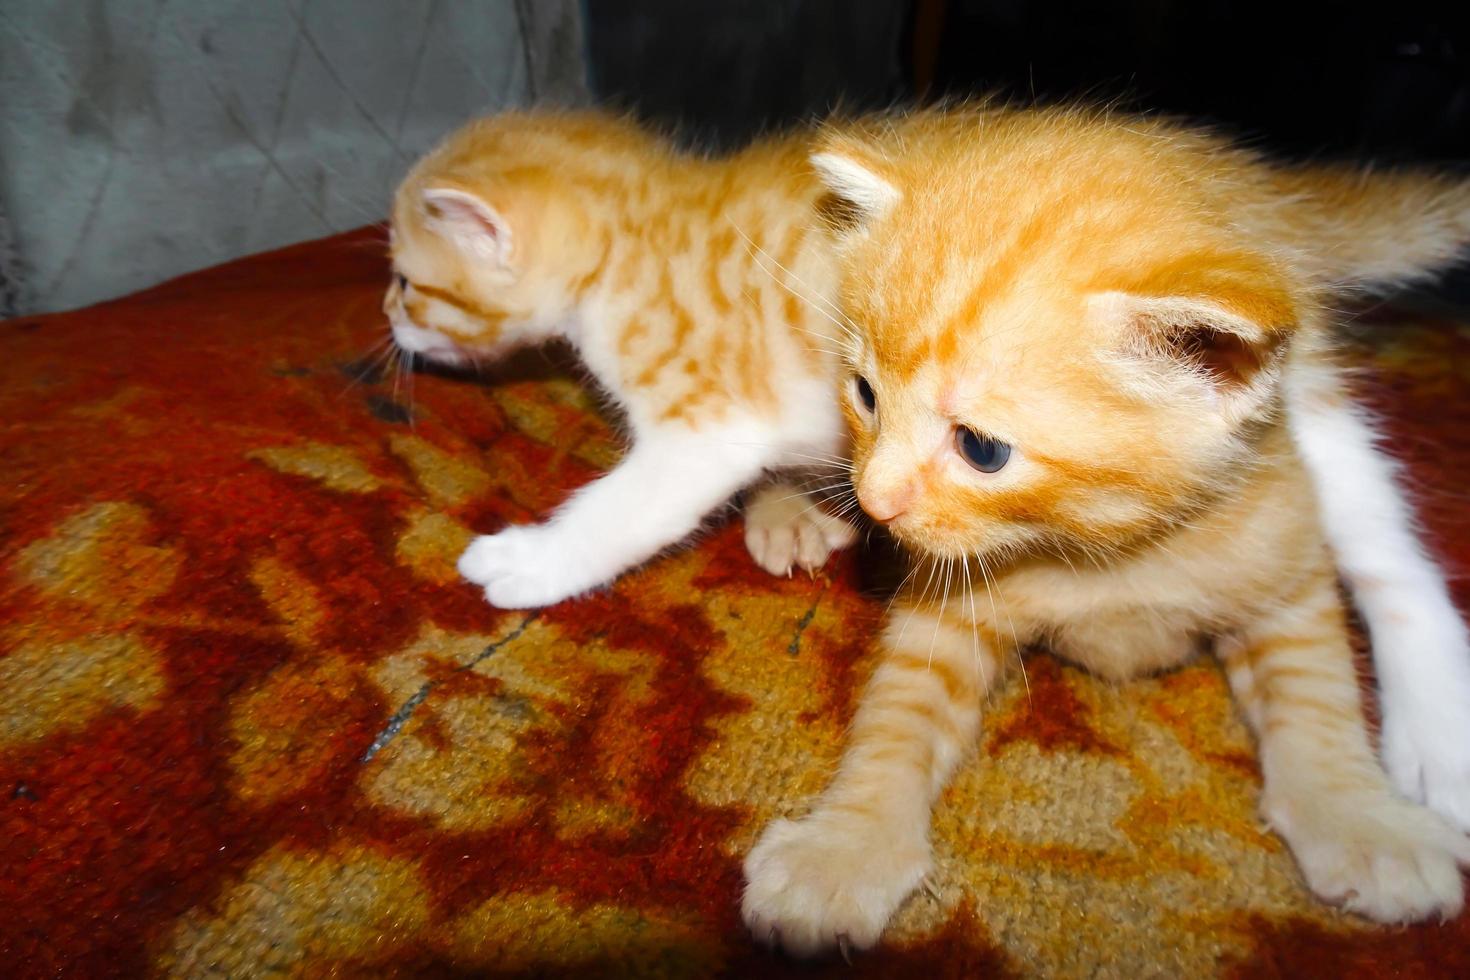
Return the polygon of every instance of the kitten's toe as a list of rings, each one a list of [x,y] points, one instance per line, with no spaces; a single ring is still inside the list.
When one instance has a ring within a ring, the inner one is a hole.
[[[1299,804],[1267,806],[1267,816],[1290,844],[1310,888],[1320,897],[1376,921],[1394,923],[1451,917],[1460,911],[1464,903],[1460,866],[1470,862],[1470,841],[1425,808],[1392,797],[1386,791],[1378,794],[1355,794],[1350,798],[1327,793]]]
[[[742,916],[755,939],[775,945],[796,956],[809,957],[841,948],[846,952],[869,949],[877,943],[889,918],[930,869],[928,843],[905,838],[903,834],[871,821],[825,819],[815,815],[798,822],[778,820],[771,823],[745,860],[746,889],[742,901]]]
[[[506,579],[489,584],[483,589],[486,601],[497,608],[511,610],[535,609],[554,604],[566,596],[559,595],[554,591],[541,588],[537,584],[513,579]]]
[[[458,562],[459,572],[469,581],[482,587],[488,603],[503,609],[531,609],[553,604],[600,584],[589,577],[586,565],[571,554],[554,531],[544,526],[510,527],[496,534],[475,538]]]
[[[508,560],[513,560],[513,556],[507,554],[506,542],[501,535],[482,535],[476,537],[461,555],[457,563],[459,574],[468,581],[483,586],[504,572]]]
[[[1387,714],[1383,724],[1383,761],[1397,789],[1405,796],[1423,803],[1463,832],[1470,832],[1470,706],[1450,720],[1427,713],[1401,712]]]
[[[747,520],[745,539],[748,552],[761,568],[774,576],[788,576],[794,564],[796,553],[796,536],[792,527],[767,527],[758,525]]]
[[[802,521],[797,525],[796,558],[797,563],[801,568],[810,573],[823,566],[832,550],[827,544],[821,528],[817,523],[810,521]]]
[[[752,500],[745,513],[747,549],[758,564],[773,575],[786,576],[797,566],[811,573],[824,565],[833,552],[851,544],[856,539],[856,529],[847,521],[828,513],[810,498],[797,492],[780,493],[785,487],[768,489]]]

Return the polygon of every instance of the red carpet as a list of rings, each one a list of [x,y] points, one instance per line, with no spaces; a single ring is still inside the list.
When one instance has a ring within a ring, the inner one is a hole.
[[[937,810],[938,894],[911,900],[883,948],[854,964],[791,965],[752,947],[737,919],[740,856],[761,825],[820,787],[836,756],[884,599],[852,554],[817,578],[769,579],[746,557],[736,521],[594,596],[529,615],[492,610],[452,569],[468,533],[538,517],[617,458],[618,446],[580,387],[539,360],[506,384],[419,376],[409,394],[359,361],[386,329],[377,307],[388,270],[374,241],[359,233],[233,263],[97,309],[1,323],[0,540],[0,957],[6,976],[289,975],[1047,975],[1470,976],[1470,919],[1403,929],[1376,928],[1313,903],[1283,848],[1256,821],[1254,754],[1212,663],[1116,689],[1040,656],[993,708],[981,750]],[[1368,390],[1391,417],[1394,449],[1410,462],[1429,529],[1469,600],[1470,328],[1396,322],[1367,330]]]

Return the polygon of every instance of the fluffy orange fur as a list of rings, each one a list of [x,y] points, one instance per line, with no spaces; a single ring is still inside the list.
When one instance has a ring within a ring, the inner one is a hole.
[[[452,336],[468,356],[493,359],[513,347],[538,342],[570,319],[590,290],[617,293],[617,322],[605,326],[614,365],[591,364],[617,391],[644,392],[653,418],[707,424],[738,405],[774,405],[786,367],[818,361],[810,335],[826,334],[824,319],[783,286],[779,269],[826,278],[808,214],[819,188],[804,172],[804,140],[762,142],[735,158],[708,160],[682,153],[623,118],[594,113],[511,113],[472,123],[419,163],[395,195],[392,258],[408,289],[390,288],[387,306],[400,305],[414,323]],[[504,222],[506,262],[486,262],[484,252],[465,247],[451,226],[456,218],[428,191],[455,191]]]
[[[1411,280],[1444,263],[1470,234],[1470,188],[1431,176],[1278,168],[1217,138],[1167,122],[1072,110],[1016,111],[986,108],[924,113],[827,131],[812,162],[856,218],[839,230],[841,301],[853,346],[845,408],[854,439],[853,478],[859,500],[918,560],[895,610],[837,776],[803,819],[772,823],[747,858],[743,914],[756,935],[798,953],[875,943],[892,911],[930,870],[929,806],[977,735],[983,695],[1036,642],[1111,679],[1172,667],[1212,643],[1261,745],[1264,815],[1289,844],[1313,892],[1379,921],[1453,914],[1463,905],[1458,863],[1470,859],[1466,839],[1432,812],[1395,795],[1372,750],[1360,706],[1344,614],[1309,475],[1286,424],[1288,405],[1344,399],[1328,349],[1326,296],[1349,287]],[[992,472],[966,461],[964,439],[1010,452]]]
[[[624,411],[634,446],[620,469],[575,498],[547,524],[478,539],[459,566],[498,606],[540,606],[599,585],[691,532],[703,517],[768,469],[831,468],[846,436],[832,393],[839,371],[840,332],[828,307],[836,276],[831,249],[815,211],[822,187],[807,166],[805,137],[775,138],[721,160],[685,153],[624,119],[600,113],[507,113],[469,124],[420,162],[399,188],[394,204],[392,250],[397,278],[384,300],[401,347],[450,363],[496,358],[512,348],[559,337],[570,341],[604,389]],[[852,537],[852,527],[809,502],[786,482],[758,491],[748,513],[748,544],[757,561],[776,574],[817,566]]]

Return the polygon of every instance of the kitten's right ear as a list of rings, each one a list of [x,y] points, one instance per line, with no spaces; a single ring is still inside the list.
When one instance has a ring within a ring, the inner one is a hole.
[[[465,252],[493,261],[502,268],[509,265],[513,245],[510,227],[503,216],[478,196],[458,188],[431,187],[423,191],[421,201],[426,220],[426,227],[450,241]]]
[[[903,195],[885,173],[887,169],[877,154],[861,144],[846,140],[827,140],[824,147],[811,155],[810,162],[834,199],[826,208],[838,224],[864,225],[887,216],[901,199]]]

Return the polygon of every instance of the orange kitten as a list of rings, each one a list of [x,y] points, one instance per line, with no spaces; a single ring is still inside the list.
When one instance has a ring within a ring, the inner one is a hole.
[[[1352,500],[1386,507],[1381,523],[1407,525],[1385,463],[1323,477],[1321,515],[1309,466],[1362,458],[1329,443],[1336,433],[1361,448],[1372,444],[1365,420],[1350,407],[1327,351],[1328,294],[1356,285],[1405,281],[1447,262],[1470,233],[1470,187],[1435,177],[1278,169],[1218,139],[1163,122],[1079,112],[979,110],[919,114],[866,129],[830,131],[811,161],[856,217],[840,234],[842,307],[856,334],[844,404],[854,436],[853,479],[864,510],[890,528],[938,588],[910,588],[897,602],[838,773],[805,818],[772,823],[747,858],[743,916],[755,934],[797,953],[875,943],[891,914],[930,870],[929,807],[977,736],[983,698],[1027,645],[1039,643],[1109,679],[1175,667],[1210,641],[1260,742],[1263,814],[1289,845],[1314,893],[1382,922],[1457,913],[1470,843],[1435,813],[1396,795],[1373,753],[1362,712],[1324,515],[1356,588],[1367,597],[1417,576],[1392,566],[1375,582],[1346,538]],[[1425,671],[1406,662],[1445,663],[1450,688],[1464,692],[1463,629],[1450,606],[1429,596],[1432,615],[1449,617],[1444,649],[1397,650],[1398,669],[1425,699]],[[1467,793],[1462,771],[1441,782],[1439,808],[1453,815]],[[1372,608],[1387,621],[1414,601],[1394,591]],[[1432,569],[1405,529],[1385,533],[1414,553],[1403,560]],[[1465,727],[1445,700],[1451,739]]]
[[[541,606],[603,583],[686,534],[765,468],[824,470],[830,484],[845,444],[835,394],[844,373],[838,355],[855,341],[837,315],[837,275],[830,239],[811,227],[822,188],[806,159],[807,135],[765,142],[721,161],[682,154],[623,119],[591,113],[513,113],[467,125],[417,166],[399,190],[393,214],[396,280],[384,300],[397,340],[407,350],[453,363],[495,357],[513,347],[561,336],[576,346],[609,396],[626,411],[634,445],[622,465],[572,498],[547,522],[476,539],[460,566],[498,606]],[[1370,626],[1383,696],[1385,758],[1397,787],[1470,829],[1470,642],[1435,566],[1419,549],[1389,461],[1374,449],[1371,425],[1326,375],[1324,393],[1313,392],[1314,373],[1298,372],[1285,390],[1288,422],[1316,486],[1327,536]],[[757,490],[746,512],[746,544],[761,565],[776,574],[817,566],[852,538],[852,527],[784,482]],[[1317,207],[1289,174],[1275,173],[1280,192],[1307,198],[1295,212],[1352,273],[1322,276],[1332,288],[1411,275],[1416,267],[1351,232],[1358,201],[1350,184]],[[1444,256],[1457,240],[1454,223],[1420,224],[1418,244]],[[887,188],[860,182],[844,187],[853,208],[880,209]],[[1422,196],[1434,188],[1414,184],[1398,205],[1407,215],[1438,213]],[[822,163],[836,183],[850,162],[828,153]]]
[[[634,445],[616,470],[580,491],[547,522],[478,538],[460,560],[460,569],[498,607],[547,605],[600,585],[692,532],[704,517],[770,468],[831,469],[841,465],[846,439],[834,392],[843,335],[823,305],[835,282],[830,249],[813,216],[821,186],[806,167],[804,139],[771,140],[719,161],[681,153],[620,118],[590,113],[511,113],[469,124],[418,164],[397,192],[393,213],[393,259],[397,277],[384,302],[400,347],[448,363],[498,357],[511,348],[559,337],[571,341],[594,376],[625,412]],[[851,526],[780,482],[757,493],[747,514],[747,543],[760,564],[776,574],[817,566],[854,536]]]

